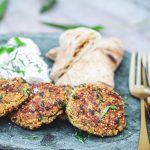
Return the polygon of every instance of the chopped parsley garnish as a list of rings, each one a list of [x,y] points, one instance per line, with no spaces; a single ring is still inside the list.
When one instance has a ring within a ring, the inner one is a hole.
[[[17,46],[21,46],[20,47],[27,45],[25,43],[21,41],[19,37],[16,37],[14,38],[17,45]]]
[[[75,94],[74,90],[72,88],[70,96],[72,98],[74,98]]]
[[[24,95],[27,96],[28,96],[28,89],[24,88],[23,91]]]
[[[105,115],[108,111],[109,109],[116,110],[118,109],[118,107],[114,105],[110,105],[112,106],[106,106],[101,112],[100,117],[99,115],[99,120],[102,120]]]
[[[103,99],[97,87],[94,88],[94,89],[96,92],[96,94],[99,100],[102,101]]]
[[[3,98],[2,94],[1,96],[0,94],[0,100],[4,99]]]
[[[17,45],[16,46],[12,45],[7,45],[9,44],[2,46],[0,46],[0,54],[5,53],[3,52],[9,53],[13,52],[16,48],[21,47],[27,45],[25,43],[21,41],[18,37],[15,37],[14,39]]]
[[[10,53],[14,51],[15,49],[15,47],[3,46],[1,46],[0,49],[0,54],[4,53],[5,52]]]
[[[81,88],[85,86],[87,84],[84,83],[82,84],[80,84],[79,87]]]
[[[13,66],[13,69],[2,67],[0,67],[0,68],[5,70],[9,70],[13,72],[15,72],[19,74],[22,74],[24,76],[25,75],[25,71],[24,70],[20,70],[20,68],[18,68],[15,66]]]
[[[38,70],[39,73],[42,72],[42,68],[37,64],[35,64],[35,66]]]
[[[100,104],[100,100],[98,99],[96,99],[96,104],[99,105]]]
[[[25,66],[25,64],[23,60],[21,59],[18,60],[23,64],[21,65]]]
[[[74,137],[75,135],[75,138],[79,140],[81,143],[85,143],[85,142],[90,136],[90,134],[88,134],[78,129],[76,129],[75,132]]]
[[[25,71],[23,70],[18,69],[15,71],[13,71],[18,73],[24,75],[25,75]]]

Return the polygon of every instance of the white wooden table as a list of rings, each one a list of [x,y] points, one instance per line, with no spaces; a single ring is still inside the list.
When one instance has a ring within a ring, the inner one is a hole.
[[[41,5],[43,0],[11,0],[9,5],[8,10],[4,19],[0,24],[0,34],[13,33],[48,33],[61,31],[53,28],[48,27],[42,24],[41,25],[41,21],[47,21],[59,23],[85,24],[88,25],[95,25],[102,24],[107,28],[102,32],[105,37],[113,36],[117,37],[123,40],[126,49],[131,51],[134,50],[146,51],[149,52],[150,50],[150,1],[148,0],[105,0],[58,0],[58,4],[49,12],[42,15],[39,12]]]

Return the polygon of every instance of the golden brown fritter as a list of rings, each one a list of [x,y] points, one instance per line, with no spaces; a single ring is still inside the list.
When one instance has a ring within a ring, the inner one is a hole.
[[[30,87],[29,86],[23,79],[19,78],[15,78],[11,80],[9,80],[1,79],[0,82],[0,117],[4,116],[8,113],[13,111],[13,110],[18,108],[27,98],[28,96],[28,91]]]
[[[69,99],[66,112],[71,123],[76,127],[80,129],[99,136],[111,136],[116,135],[125,128],[126,124],[125,118],[124,115],[124,105],[122,97],[112,89],[111,88],[104,85],[99,85],[99,86],[91,84],[84,85],[84,84],[75,88],[72,92],[70,99]]]
[[[31,89],[29,98],[26,104],[23,105],[18,111],[11,115],[11,120],[22,127],[27,128],[32,130],[33,129],[39,128],[42,124],[47,124],[53,121],[58,115],[62,114],[64,109],[65,109],[66,94],[64,91],[63,87],[59,87],[49,83],[41,83],[37,85],[33,85]]]

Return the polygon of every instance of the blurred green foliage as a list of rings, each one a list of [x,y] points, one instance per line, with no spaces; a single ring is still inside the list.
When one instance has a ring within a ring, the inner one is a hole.
[[[10,0],[0,0],[0,20],[2,20],[4,16],[7,9],[7,8],[9,1]]]
[[[61,24],[52,23],[48,22],[44,22],[44,24],[51,27],[58,28],[64,30],[72,29],[80,27],[87,27],[97,31],[103,30],[105,28],[101,25],[92,26],[82,25],[75,25]]]

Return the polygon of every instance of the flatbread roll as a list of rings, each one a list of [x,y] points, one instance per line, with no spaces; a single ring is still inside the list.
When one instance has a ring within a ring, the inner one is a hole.
[[[123,48],[122,43],[119,39],[113,38],[101,38],[101,35],[97,32],[91,29],[85,28],[76,28],[78,29],[74,29],[66,31],[60,36],[60,47],[58,47],[51,50],[53,51],[48,52],[47,56],[51,59],[55,61],[52,70],[50,77],[56,84],[61,85],[69,84],[73,86],[76,85],[84,83],[98,83],[103,82],[113,87],[114,87],[114,73],[116,69],[117,69],[123,58]]]

